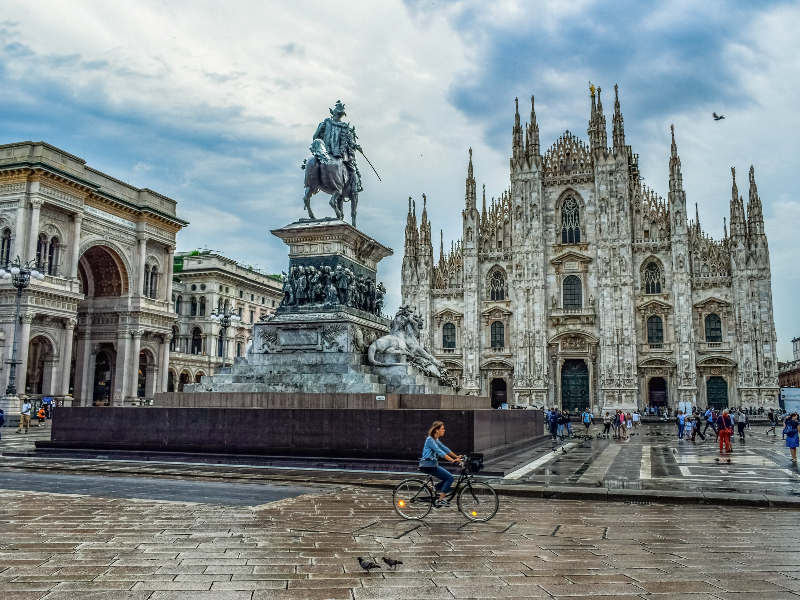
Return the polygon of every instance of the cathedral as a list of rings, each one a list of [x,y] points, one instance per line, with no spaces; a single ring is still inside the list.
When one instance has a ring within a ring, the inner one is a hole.
[[[443,361],[468,394],[492,396],[493,406],[557,406],[569,410],[663,407],[777,406],[779,387],[768,245],[753,167],[750,171],[747,210],[737,188],[734,168],[729,222],[720,241],[705,234],[697,216],[690,221],[674,130],[669,161],[669,189],[666,200],[642,184],[637,155],[625,141],[623,118],[616,85],[610,148],[599,88],[592,88],[587,144],[568,131],[542,153],[532,97],[530,122],[522,127],[518,104],[512,134],[509,187],[487,206],[485,189],[480,207],[471,151],[467,173],[462,238],[445,250],[441,240],[438,261],[434,256],[430,224],[424,202],[418,226],[415,203],[409,202],[402,273],[402,303],[418,310],[425,322],[422,341]]]

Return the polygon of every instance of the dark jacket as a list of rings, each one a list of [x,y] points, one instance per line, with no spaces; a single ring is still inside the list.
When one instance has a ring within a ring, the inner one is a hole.
[[[717,420],[717,425],[719,429],[733,429],[733,423],[732,419],[730,415],[726,416],[722,414],[720,414]]]

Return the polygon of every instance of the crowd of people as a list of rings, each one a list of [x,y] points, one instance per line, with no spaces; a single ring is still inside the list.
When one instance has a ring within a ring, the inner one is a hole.
[[[616,410],[613,415],[607,411],[603,418],[603,432],[598,434],[598,438],[628,439],[637,433],[641,422],[641,415],[638,410],[626,413],[621,410]],[[574,436],[571,423],[573,416],[569,410],[552,409],[545,410],[545,424],[554,441]],[[574,418],[579,418],[584,427],[583,437],[589,437],[589,429],[595,422],[594,415],[588,406],[583,413],[577,416],[577,410]]]

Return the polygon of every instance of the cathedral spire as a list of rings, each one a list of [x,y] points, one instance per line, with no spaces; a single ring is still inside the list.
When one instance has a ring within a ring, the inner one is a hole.
[[[600,98],[601,88],[596,88],[597,96],[597,101],[595,104],[595,89],[592,85],[590,89],[592,101],[592,112],[588,132],[590,140],[590,148],[593,153],[599,150],[605,150],[607,147],[607,138],[606,121],[603,114],[602,103]]]
[[[481,220],[482,224],[486,219],[487,218],[486,203],[485,184],[483,184],[483,202]]]
[[[426,195],[423,193],[423,211],[421,216],[421,220],[419,234],[419,245],[421,249],[428,249],[427,255],[432,256],[431,224],[428,220],[427,211],[427,202]]]
[[[476,190],[476,183],[474,177],[472,158],[472,150],[470,147],[469,152],[469,160],[468,171],[466,180],[465,203],[466,210],[476,210],[477,205]]]
[[[412,198],[409,196],[408,203],[409,201],[407,220],[405,231],[405,256],[416,256],[417,238],[417,226],[415,212],[415,208],[412,208],[413,204]]]
[[[746,235],[746,230],[745,219],[736,181],[736,174],[735,167],[731,167],[732,179],[732,195],[730,203],[730,219],[731,223],[730,232],[732,238]]]
[[[443,230],[440,229],[440,264],[444,264],[444,259],[443,240]]]
[[[748,231],[751,236],[760,235],[764,235],[764,228],[762,208],[762,204],[757,190],[754,173],[754,168],[751,164],[749,175],[750,186],[749,193],[749,199],[747,207],[747,211]]]
[[[620,151],[625,145],[624,125],[623,118],[621,113],[618,95],[618,85],[614,85],[615,92],[614,115],[612,120],[613,124],[613,146],[615,153]]]
[[[534,96],[531,96],[531,111],[530,122],[528,126],[525,153],[526,157],[530,163],[534,157],[539,156],[540,152],[539,130],[534,107]]]
[[[522,129],[520,123],[520,119],[518,98],[515,98],[515,117],[512,135],[512,156],[514,161],[521,159],[524,153],[522,134]]]

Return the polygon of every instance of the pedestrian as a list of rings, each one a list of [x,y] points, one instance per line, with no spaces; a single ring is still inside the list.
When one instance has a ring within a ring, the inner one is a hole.
[[[558,437],[563,439],[563,433],[565,421],[563,411],[557,411],[558,433]]]
[[[632,415],[629,411],[626,416],[626,424],[629,435],[633,435],[633,424]]]
[[[679,441],[683,441],[683,437],[685,426],[685,416],[680,409],[676,418],[676,424],[678,427],[678,433]]]
[[[619,412],[620,426],[620,430],[622,439],[628,439],[627,433],[627,429],[626,424],[627,424],[626,417],[625,413],[620,410]]]
[[[611,418],[609,412],[605,412],[603,423],[604,424],[603,437],[607,439],[609,437],[611,425]]]
[[[563,414],[564,414],[564,422],[566,427],[567,433],[565,434],[569,437],[572,437],[571,423],[570,419],[571,415],[569,410],[565,410]]]
[[[26,399],[23,404],[20,417],[20,423],[19,428],[15,433],[22,433],[22,429],[25,428],[25,433],[27,434],[30,426],[31,414],[31,405],[27,399]]]
[[[38,427],[40,427],[44,426],[46,413],[44,407],[42,406],[37,413],[38,421]]]
[[[694,417],[694,426],[693,430],[692,441],[695,441],[696,436],[699,435],[704,442],[705,440],[705,436],[701,431],[700,433],[700,428],[703,423],[703,419],[699,413]]]
[[[1,408],[0,410],[0,441],[2,438],[2,427],[3,427],[5,423],[4,412]]]
[[[554,407],[548,414],[549,425],[551,434],[554,442],[556,441],[558,430],[558,416],[557,412]]]
[[[689,414],[685,415],[685,424],[684,439],[688,441],[689,440],[693,440],[693,419]]]
[[[585,428],[584,434],[588,437],[590,425],[593,423],[593,415],[590,410],[590,407],[587,407],[583,414],[581,416],[582,421]]]
[[[706,423],[703,432],[703,438],[705,438],[705,433],[710,425],[715,434],[716,432],[716,427],[715,425],[713,409],[709,407],[704,414],[704,419],[705,417]]]
[[[790,449],[792,462],[797,463],[797,449],[799,444],[800,436],[798,433],[798,413],[794,412],[784,421],[786,433],[786,446]]]
[[[768,437],[769,432],[772,431],[773,435],[776,436],[775,428],[776,424],[775,416],[773,411],[770,407],[767,417],[770,423],[770,427],[767,428],[766,434]]]
[[[745,412],[740,409],[737,416],[737,422],[738,434],[741,440],[745,442],[745,434],[744,432],[747,419]]]
[[[639,412],[638,409],[633,413],[633,424],[634,430],[638,432],[641,417]]]
[[[719,416],[717,420],[717,426],[718,428],[717,435],[719,442],[720,453],[724,450],[729,453],[733,452],[731,445],[731,437],[733,433],[733,421],[729,414],[727,407]]]

